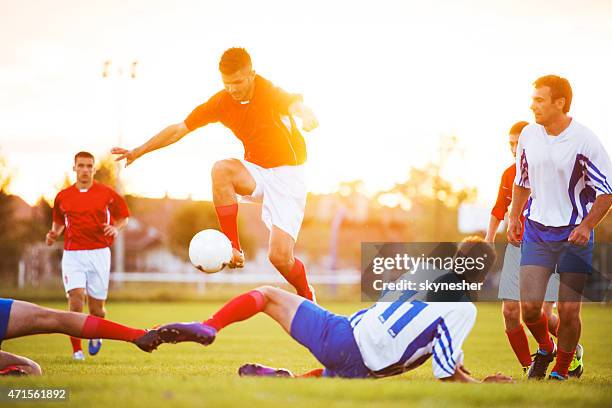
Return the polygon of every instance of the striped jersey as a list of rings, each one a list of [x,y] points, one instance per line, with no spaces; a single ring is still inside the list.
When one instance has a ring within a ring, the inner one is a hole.
[[[519,139],[517,150],[516,175],[514,183],[521,187],[530,188],[530,197],[525,214],[527,218],[548,227],[556,227],[578,225],[588,213],[596,197],[602,194],[612,194],[612,165],[608,154],[595,133],[572,118],[569,126],[559,136],[549,136],[543,126],[536,124],[530,124],[524,128]]]
[[[462,345],[474,324],[476,316],[476,308],[471,302],[429,302],[414,300],[416,293],[407,291],[393,301],[379,301],[371,307],[357,312],[349,317],[355,339],[365,364],[373,372],[374,376],[383,377],[399,374],[416,368],[432,357],[433,374],[437,378],[445,378],[454,375],[456,365],[461,365],[463,361]]]

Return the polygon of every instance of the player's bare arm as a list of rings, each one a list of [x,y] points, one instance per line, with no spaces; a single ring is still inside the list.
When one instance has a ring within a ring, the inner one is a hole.
[[[126,217],[115,221],[114,224],[103,224],[104,231],[104,235],[107,236],[117,237],[119,231],[123,229],[128,223],[130,217]]]
[[[521,212],[525,205],[530,195],[530,189],[528,188],[522,187],[515,184],[513,187],[513,197],[508,223],[507,238],[509,242],[515,245],[519,244],[521,240],[521,235],[522,227],[520,219]]]
[[[181,122],[167,127],[140,146],[134,149],[130,150],[119,147],[113,147],[110,153],[120,155],[114,159],[118,161],[126,159],[126,167],[142,156],[150,152],[167,146],[177,142],[190,132],[184,122]]]
[[[478,380],[472,377],[470,373],[462,365],[458,365],[455,369],[454,373],[451,377],[442,378],[441,381],[448,382],[476,383],[514,383],[512,377],[504,375],[500,372],[493,375],[489,375],[482,380]]]
[[[60,237],[63,232],[65,227],[63,224],[59,224],[53,221],[51,229],[49,231],[46,235],[46,245],[50,246]]]
[[[583,220],[570,234],[568,241],[576,245],[581,245],[583,246],[587,244],[589,240],[591,232],[601,221],[608,213],[612,204],[612,194],[603,194],[596,198],[591,209],[588,214]]]
[[[296,101],[289,106],[289,112],[291,115],[299,117],[302,121],[303,125],[303,130],[308,132],[313,130],[318,127],[319,123],[316,117],[311,109],[305,105],[300,101]]]
[[[496,216],[491,215],[489,224],[485,239],[485,241],[493,243],[494,242],[496,233],[498,228],[501,221],[495,217]]]

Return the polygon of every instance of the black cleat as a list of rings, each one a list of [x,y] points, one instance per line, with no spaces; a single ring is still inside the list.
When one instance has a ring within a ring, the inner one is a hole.
[[[554,359],[556,355],[556,347],[553,352],[547,353],[539,349],[533,356],[533,361],[528,371],[527,376],[528,379],[536,379],[540,380],[545,378],[547,370],[549,365]]]
[[[149,330],[143,335],[133,341],[133,343],[139,347],[142,350],[149,353],[157,349],[159,345],[163,343],[163,340],[160,338],[159,331],[156,329]]]

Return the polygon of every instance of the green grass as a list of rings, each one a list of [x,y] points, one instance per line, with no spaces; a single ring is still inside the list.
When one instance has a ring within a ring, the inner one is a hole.
[[[528,382],[522,378],[520,369],[504,335],[499,304],[478,304],[479,315],[475,327],[464,346],[466,367],[478,378],[500,371],[518,378],[516,384],[453,384],[441,383],[432,378],[430,361],[416,370],[397,377],[375,380],[310,379],[304,380],[239,378],[236,373],[239,366],[246,362],[257,362],[301,372],[319,366],[306,349],[296,343],[265,315],[225,328],[212,346],[206,348],[193,344],[165,345],[152,354],[145,354],[131,344],[107,341],[99,355],[78,363],[72,362],[69,340],[63,335],[43,335],[11,340],[3,343],[3,350],[31,357],[42,365],[45,375],[39,378],[0,379],[0,386],[39,387],[70,387],[70,405],[85,407],[134,407],[225,406],[244,405],[248,407],[284,405],[294,407],[412,406],[476,407],[609,406],[612,402],[612,360],[611,345],[612,323],[611,306],[585,305],[583,316],[583,333],[581,342],[585,347],[586,369],[582,379],[560,384],[555,382]],[[109,318],[135,326],[147,327],[163,322],[199,320],[207,317],[221,305],[217,303],[115,303],[109,305]],[[364,306],[363,304],[329,303],[324,305],[334,312],[347,314]],[[45,306],[65,308],[64,304],[50,303]],[[50,406],[66,406],[66,403],[55,403]],[[30,405],[40,407],[48,404],[36,403]],[[12,406],[24,407],[28,404],[20,403]]]

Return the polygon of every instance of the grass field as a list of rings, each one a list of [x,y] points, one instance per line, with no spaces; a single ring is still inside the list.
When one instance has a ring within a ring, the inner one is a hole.
[[[612,406],[612,307],[587,304],[584,309],[582,343],[585,347],[586,370],[582,378],[565,383],[547,382],[528,382],[522,378],[520,368],[504,336],[499,304],[479,304],[476,326],[464,346],[466,366],[476,378],[501,371],[516,378],[517,384],[450,384],[438,382],[432,378],[430,361],[416,370],[397,377],[378,380],[309,379],[305,380],[239,378],[236,373],[239,366],[246,362],[257,362],[301,372],[319,366],[306,349],[295,343],[265,314],[227,328],[219,336],[214,344],[207,348],[194,344],[164,345],[152,354],[145,354],[131,344],[107,341],[99,355],[78,363],[71,361],[69,340],[63,335],[46,335],[10,340],[3,343],[3,350],[27,356],[39,362],[45,372],[44,377],[0,379],[0,386],[37,387],[69,387],[71,405],[86,407],[212,406],[277,406],[281,404],[293,407],[353,407],[358,406],[473,407]],[[163,322],[198,320],[208,317],[221,303],[110,303],[108,318],[134,326],[147,327]],[[334,312],[347,314],[361,308],[365,304],[329,303],[324,305]],[[49,307],[65,308],[65,304],[47,303]],[[28,406],[24,402],[4,406]],[[52,406],[65,406],[65,403],[52,403]],[[40,408],[40,402],[30,404]]]

